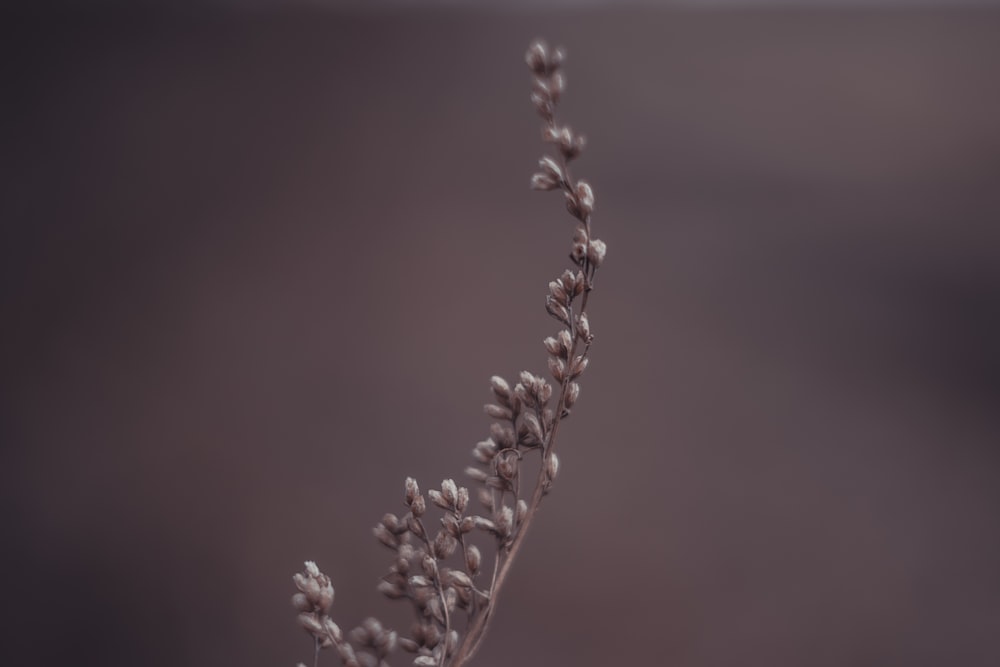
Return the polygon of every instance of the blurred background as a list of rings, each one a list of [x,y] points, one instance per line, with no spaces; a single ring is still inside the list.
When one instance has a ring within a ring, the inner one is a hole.
[[[487,434],[488,376],[544,369],[545,285],[565,268],[572,228],[559,197],[526,187],[543,148],[522,53],[536,35],[566,46],[568,86],[560,115],[591,140],[575,171],[596,187],[595,233],[610,246],[590,311],[597,338],[577,410],[563,432],[561,478],[526,542],[477,665],[862,666],[1000,665],[1000,10],[987,4],[683,3],[267,3],[32,4],[3,10],[0,422],[5,620],[0,663],[45,665],[290,665],[311,659],[311,642],[293,620],[291,575],[314,558],[338,587],[333,616],[347,629],[372,613],[406,630],[407,614],[374,591],[390,557],[369,532],[385,511],[402,512],[403,478],[415,475],[425,489],[462,473],[474,443]]]

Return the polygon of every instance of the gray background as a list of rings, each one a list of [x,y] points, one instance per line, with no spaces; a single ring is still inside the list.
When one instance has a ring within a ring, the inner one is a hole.
[[[1000,14],[990,10],[662,11],[614,8],[537,13],[434,9],[346,14],[316,9],[82,9],[63,9],[9,11],[4,20],[4,93],[0,465],[4,539],[5,664],[152,665],[290,665],[310,657],[310,641],[294,624],[291,575],[309,557],[333,576],[338,592],[333,614],[347,628],[373,613],[406,628],[405,614],[373,591],[390,560],[369,531],[385,511],[402,511],[402,479],[414,474],[425,487],[461,473],[489,421],[480,412],[490,375],[545,368],[541,340],[554,329],[541,307],[546,283],[563,269],[571,228],[558,197],[526,189],[541,146],[521,53],[538,34],[567,46],[569,85],[562,116],[592,139],[576,171],[597,189],[595,228],[611,249],[591,303],[596,342],[578,410],[562,432],[562,477],[528,540],[477,665],[964,665],[1000,664],[1000,455],[1000,187]]]

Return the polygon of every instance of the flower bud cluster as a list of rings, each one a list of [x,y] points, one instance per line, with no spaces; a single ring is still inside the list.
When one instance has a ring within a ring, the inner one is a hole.
[[[380,627],[368,621],[350,634],[351,638],[380,660],[385,653],[397,646],[415,655],[414,664],[439,664],[457,647],[458,639],[451,620],[458,610],[474,610],[476,596],[486,596],[476,588],[475,578],[480,573],[482,558],[479,548],[467,542],[470,532],[479,531],[496,538],[501,532],[495,521],[479,516],[466,514],[470,498],[469,490],[450,479],[443,480],[439,489],[430,489],[423,493],[415,478],[406,478],[404,485],[404,504],[409,510],[403,517],[388,512],[373,529],[376,539],[395,553],[388,572],[377,587],[389,599],[406,599],[412,604],[417,620],[409,637],[399,637],[387,630],[376,632]],[[515,392],[498,376],[490,381],[499,404],[510,410]],[[426,521],[428,512],[433,506],[442,511],[439,530],[432,533]],[[484,460],[491,460],[498,455],[493,439],[480,446]],[[458,566],[449,564],[457,554]]]
[[[292,604],[299,613],[298,618],[299,625],[311,635],[319,648],[334,647],[347,667],[361,667],[358,657],[350,643],[346,641],[340,628],[327,614],[334,598],[334,590],[330,578],[321,572],[315,562],[307,561],[303,572],[294,575],[293,580],[298,590],[292,597]]]

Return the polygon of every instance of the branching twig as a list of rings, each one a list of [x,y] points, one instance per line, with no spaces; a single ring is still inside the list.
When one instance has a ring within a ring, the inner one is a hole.
[[[556,122],[554,111],[566,86],[562,72],[563,52],[536,41],[528,50],[527,61],[533,75],[532,101],[544,121],[543,139],[555,147],[557,158],[543,157],[530,185],[537,190],[560,190],[576,225],[570,259],[575,266],[550,283],[545,309],[562,327],[557,334],[544,340],[550,372],[559,391],[542,378],[524,370],[513,387],[497,375],[490,379],[494,402],[485,406],[486,413],[496,420],[490,427],[490,437],[474,446],[473,455],[479,465],[466,468],[467,475],[479,486],[478,495],[489,516],[468,515],[469,490],[446,478],[438,489],[428,491],[426,498],[443,511],[440,529],[433,537],[424,520],[429,505],[414,479],[405,480],[406,515],[386,514],[373,531],[377,539],[394,552],[394,560],[378,589],[389,598],[411,600],[417,616],[409,637],[401,637],[371,617],[350,633],[351,644],[326,613],[334,598],[331,582],[311,561],[294,579],[299,591],[293,598],[301,624],[314,638],[317,656],[321,648],[334,646],[346,667],[383,667],[386,656],[398,646],[413,654],[415,667],[462,667],[474,656],[484,640],[501,592],[542,502],[557,477],[559,461],[555,451],[559,429],[580,395],[577,380],[587,367],[592,337],[587,311],[595,274],[605,258],[606,244],[590,235],[595,196],[588,182],[571,178],[569,165],[584,149],[585,139]],[[526,454],[537,451],[542,459],[529,501],[521,498],[521,465]],[[488,590],[476,586],[481,574],[481,550],[469,538],[484,534],[495,548]],[[469,621],[462,637],[453,626],[453,611],[466,609]],[[460,545],[462,562],[456,567],[447,565]]]

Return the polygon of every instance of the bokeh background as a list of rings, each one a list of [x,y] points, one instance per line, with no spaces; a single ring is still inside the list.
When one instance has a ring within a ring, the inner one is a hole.
[[[562,435],[562,474],[513,573],[478,665],[863,666],[1000,665],[1000,11],[991,6],[712,6],[415,4],[146,4],[39,4],[4,10],[0,382],[4,629],[0,663],[12,665],[289,665],[310,659],[311,643],[293,622],[291,574],[314,558],[337,584],[336,618],[347,628],[373,613],[406,628],[404,609],[373,591],[389,560],[369,531],[385,511],[402,511],[402,480],[412,474],[426,487],[461,474],[473,444],[487,433],[488,376],[545,368],[541,339],[554,330],[542,307],[546,282],[563,270],[572,227],[557,195],[530,192],[526,183],[542,150],[522,54],[531,38],[542,35],[569,49],[563,117],[592,140],[576,171],[596,186],[595,230],[610,248],[591,306],[596,340],[579,407]]]

